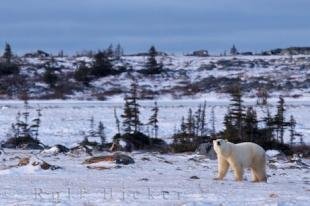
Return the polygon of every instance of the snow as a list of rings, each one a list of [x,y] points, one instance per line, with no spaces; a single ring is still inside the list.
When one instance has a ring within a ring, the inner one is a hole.
[[[266,168],[269,177],[267,183],[251,183],[250,171],[245,171],[245,181],[235,183],[232,171],[229,172],[224,181],[213,181],[217,171],[217,161],[207,159],[202,156],[191,154],[164,154],[135,152],[129,154],[136,162],[131,165],[123,165],[114,168],[114,163],[101,163],[112,168],[103,170],[89,169],[82,162],[88,157],[83,155],[78,157],[60,154],[56,156],[36,155],[45,161],[62,167],[63,169],[43,171],[37,168],[30,168],[33,166],[26,166],[12,169],[0,170],[0,179],[1,183],[0,192],[0,205],[129,205],[236,205],[308,205],[310,198],[309,194],[310,188],[309,184],[310,178],[309,169],[299,168],[288,169],[295,163],[277,162],[283,167],[279,169]],[[6,155],[1,157],[1,164],[8,164],[8,160],[15,156],[21,156],[20,151],[6,150]],[[309,160],[304,159],[305,163],[310,164]],[[190,178],[197,175],[196,179]]]
[[[114,162],[99,162],[97,163],[89,164],[90,167],[102,167],[111,169],[112,168],[116,166],[116,163]]]
[[[59,149],[58,147],[54,146],[48,149],[43,150],[42,153],[47,154],[58,154],[60,150]]]
[[[266,153],[266,155],[270,157],[274,157],[280,154],[281,153],[277,150],[267,150]]]
[[[127,145],[125,141],[121,140],[120,142],[119,140],[119,145],[123,147],[124,149],[126,146]]]

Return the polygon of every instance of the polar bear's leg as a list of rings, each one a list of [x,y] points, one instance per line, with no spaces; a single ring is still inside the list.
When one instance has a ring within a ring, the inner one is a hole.
[[[265,170],[265,168],[255,168],[257,169],[253,169],[253,173],[255,174],[256,178],[253,179],[253,182],[263,182],[261,181],[267,182],[267,178]]]
[[[235,176],[235,180],[238,181],[242,181],[243,179],[243,169],[241,165],[237,163],[234,163],[233,168]]]
[[[252,178],[252,182],[258,182],[259,180],[257,175],[253,168],[251,170]]]
[[[257,178],[257,182],[261,182],[262,181],[266,182],[267,180],[266,169],[266,165],[265,156],[263,156],[261,157],[256,160],[254,161],[256,161],[255,165],[252,169],[252,170]]]
[[[266,172],[265,165],[263,165],[259,168],[256,168],[255,173],[257,177],[259,182],[267,182],[267,177]]]
[[[219,156],[218,157],[218,177],[213,179],[218,180],[223,180],[223,179],[225,176],[229,168],[229,163],[223,158]]]
[[[253,181],[256,182],[267,182],[266,167],[266,160],[265,155],[261,155],[263,156],[260,156],[256,159],[254,160],[255,164],[251,168],[256,177],[257,178],[253,178]]]

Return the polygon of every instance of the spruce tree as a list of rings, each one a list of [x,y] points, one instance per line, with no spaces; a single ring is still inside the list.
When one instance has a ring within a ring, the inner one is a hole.
[[[234,44],[233,46],[230,50],[230,54],[233,56],[237,55],[238,53],[238,51],[236,47],[235,46]]]
[[[186,125],[184,116],[182,116],[181,124],[181,128],[179,129],[181,129],[181,133],[184,134],[188,133],[187,132],[186,129],[187,131],[187,126]]]
[[[184,116],[182,116],[180,128],[181,132],[180,134],[176,134],[176,132],[173,136],[173,144],[177,145],[178,144],[188,143],[189,141],[188,135],[189,136],[187,133],[187,127]]]
[[[98,77],[102,77],[107,76],[113,74],[113,65],[109,57],[109,54],[106,52],[99,51],[99,52],[95,54],[94,58],[95,60],[93,64],[92,70],[92,74]]]
[[[280,96],[279,99],[277,107],[277,111],[274,122],[275,122],[277,135],[277,140],[281,142],[282,143],[284,142],[283,138],[284,134],[284,130],[286,125],[285,120],[284,114],[285,110],[285,104],[284,100],[282,96]]]
[[[232,122],[232,124],[235,128],[237,131],[237,135],[239,140],[243,140],[244,136],[243,133],[243,129],[245,114],[242,97],[241,89],[239,84],[237,84],[232,86],[229,92],[230,92],[231,98],[230,110],[229,111]]]
[[[13,131],[13,136],[16,140],[16,144],[19,144],[17,138],[22,138],[22,142],[21,140],[20,143],[24,143],[34,141],[35,143],[39,143],[38,137],[39,135],[39,130],[41,123],[41,118],[42,114],[41,113],[41,109],[37,109],[37,117],[36,117],[30,121],[29,120],[30,113],[29,112],[29,107],[27,99],[25,99],[24,102],[24,110],[22,113],[18,112],[16,118],[16,122],[11,125],[12,133]]]
[[[290,143],[291,147],[292,147],[296,138],[295,139],[296,134],[295,129],[296,125],[296,121],[293,116],[292,114],[290,117],[290,130],[289,128],[290,134]]]
[[[140,126],[143,124],[140,122],[139,115],[140,113],[139,108],[140,106],[137,101],[138,99],[138,85],[135,81],[131,86],[131,91],[130,89],[131,96],[129,98],[130,104],[131,102],[133,116],[133,120],[134,132],[136,132],[140,130]]]
[[[127,98],[128,97],[125,97],[125,101],[124,110],[123,114],[121,116],[123,120],[122,125],[123,125],[123,129],[125,133],[129,133],[129,135],[132,131],[132,122],[133,116],[131,107],[129,102]]]
[[[200,130],[201,132],[202,123],[202,106],[201,103],[198,107],[197,111],[195,113],[194,118],[195,116],[194,132],[194,136],[198,136],[200,131],[200,135],[201,134]]]
[[[123,121],[124,131],[128,133],[134,132],[135,133],[139,131],[140,131],[140,127],[142,124],[139,118],[140,111],[139,110],[140,105],[139,105],[137,101],[138,99],[138,84],[135,82],[131,84],[130,94],[125,96],[125,101],[124,112],[122,116],[120,116],[124,119]]]
[[[248,107],[247,110],[245,118],[245,141],[255,142],[255,140],[258,141],[255,139],[256,135],[258,126],[257,124],[258,124],[256,111],[252,108],[254,107]]]
[[[122,133],[120,131],[120,121],[117,114],[116,109],[115,107],[114,110],[114,115],[116,127],[118,134]]]
[[[224,123],[225,128],[223,132],[223,137],[224,139],[228,139],[230,141],[234,142],[234,141],[236,138],[238,133],[236,129],[233,124],[233,118],[232,118],[230,110],[228,110],[228,113],[224,115],[224,120],[223,125]]]
[[[188,111],[188,115],[186,124],[187,132],[189,135],[193,135],[194,131],[193,133],[194,129],[194,120],[192,112],[192,111],[191,107]]]
[[[8,42],[7,44],[6,42],[4,51],[3,56],[4,60],[5,58],[5,63],[7,64],[11,64],[12,58],[13,56],[10,44]]]
[[[114,55],[117,60],[120,60],[123,55],[124,55],[124,51],[120,44],[117,44],[116,49],[115,47]]]
[[[200,127],[200,134],[201,136],[206,135],[207,131],[207,128],[206,123],[207,125],[206,121],[207,123],[206,118],[206,101],[204,101],[204,103],[202,107],[201,115],[200,120],[201,120]]]
[[[35,139],[38,140],[39,132],[39,128],[41,124],[41,119],[42,113],[41,115],[41,110],[40,108],[36,110],[37,112],[37,117],[31,121],[34,123],[30,126],[31,130],[32,133]]]
[[[88,136],[89,137],[91,137],[92,138],[96,136],[95,127],[94,118],[92,115],[90,119],[89,118],[90,128],[87,135],[86,134],[84,138],[84,142],[87,142],[85,143],[89,142]]]
[[[50,87],[51,88],[55,88],[56,84],[59,79],[59,78],[55,72],[53,67],[48,66],[44,69],[46,69],[44,75],[43,73],[43,78],[44,82],[48,84]]]
[[[21,119],[21,115],[19,111],[16,116],[16,121],[15,125],[13,122],[11,126],[13,131],[14,136],[16,139],[20,137],[21,135],[21,125],[22,125],[21,121],[20,117]]]
[[[151,116],[149,119],[149,120],[148,124],[152,126],[154,128],[152,128],[154,136],[156,139],[158,136],[158,128],[159,130],[158,121],[158,115],[159,109],[156,101],[154,104],[154,107],[152,109],[153,114]]]
[[[90,68],[87,67],[85,62],[81,62],[78,66],[79,67],[75,70],[74,75],[75,80],[81,82],[86,86],[89,86],[89,82],[91,81],[91,76],[90,78],[91,72]]]
[[[113,58],[114,57],[114,53],[113,44],[110,44],[108,48],[106,49],[106,53],[109,58]]]
[[[211,137],[214,138],[216,133],[215,122],[216,121],[215,118],[215,107],[213,106],[211,110],[211,121],[210,119],[211,123]]]
[[[145,66],[146,68],[147,74],[157,74],[161,73],[162,67],[162,65],[157,63],[156,57],[158,53],[157,52],[154,46],[150,46],[152,47],[149,49],[147,61]]]
[[[23,120],[22,122],[21,120],[21,127],[22,135],[23,137],[27,137],[31,136],[30,132],[30,128],[28,127],[29,125],[29,114],[30,116],[28,109],[29,111],[29,106],[28,101],[26,98],[24,101],[24,112],[22,112]]]
[[[270,113],[269,107],[267,107],[267,112],[266,110],[267,115],[266,116],[263,120],[265,124],[265,130],[266,132],[264,136],[265,137],[265,141],[273,141],[274,139],[273,133],[274,129],[274,121]]]
[[[10,75],[18,75],[20,71],[20,70],[19,66],[15,63],[13,61],[13,54],[11,48],[11,46],[7,43],[6,43],[3,55],[2,54],[3,61],[4,62],[0,61],[0,77]],[[1,60],[1,57],[0,59]],[[10,94],[10,91],[9,92]]]
[[[103,123],[100,121],[98,125],[97,133],[101,141],[101,147],[102,145],[103,147],[106,142],[105,128]]]

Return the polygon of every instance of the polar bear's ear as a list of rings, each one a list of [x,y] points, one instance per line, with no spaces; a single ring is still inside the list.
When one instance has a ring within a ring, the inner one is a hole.
[[[227,141],[229,140],[225,139],[226,142],[229,142]]]

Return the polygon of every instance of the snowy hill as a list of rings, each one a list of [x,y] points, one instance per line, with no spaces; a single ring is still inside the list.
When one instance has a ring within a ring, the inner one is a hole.
[[[53,99],[57,98],[74,99],[109,99],[113,97],[122,96],[128,90],[129,86],[133,79],[137,79],[142,91],[141,98],[148,99],[167,97],[173,99],[201,97],[206,94],[213,93],[222,94],[226,92],[227,87],[236,82],[239,77],[242,81],[242,87],[247,97],[255,97],[259,89],[266,89],[271,96],[277,96],[279,95],[296,97],[303,96],[309,96],[310,90],[310,55],[280,56],[218,56],[202,57],[178,55],[167,55],[157,56],[157,61],[163,64],[164,70],[161,74],[151,75],[146,75],[141,72],[146,63],[147,56],[124,56],[119,60],[113,61],[114,68],[126,68],[118,74],[106,76],[106,77],[93,79],[88,86],[83,85],[79,83],[74,79],[73,75],[78,66],[81,62],[85,62],[86,66],[90,66],[94,60],[86,56],[74,57],[31,56],[27,55],[19,59],[19,64],[22,65],[21,73],[28,86],[30,93],[30,97],[36,99]],[[59,77],[61,91],[54,92],[43,80],[43,76],[46,70],[44,65],[52,63],[57,70],[55,72]],[[2,98],[17,98],[14,94],[10,97],[6,94],[2,94]]]

